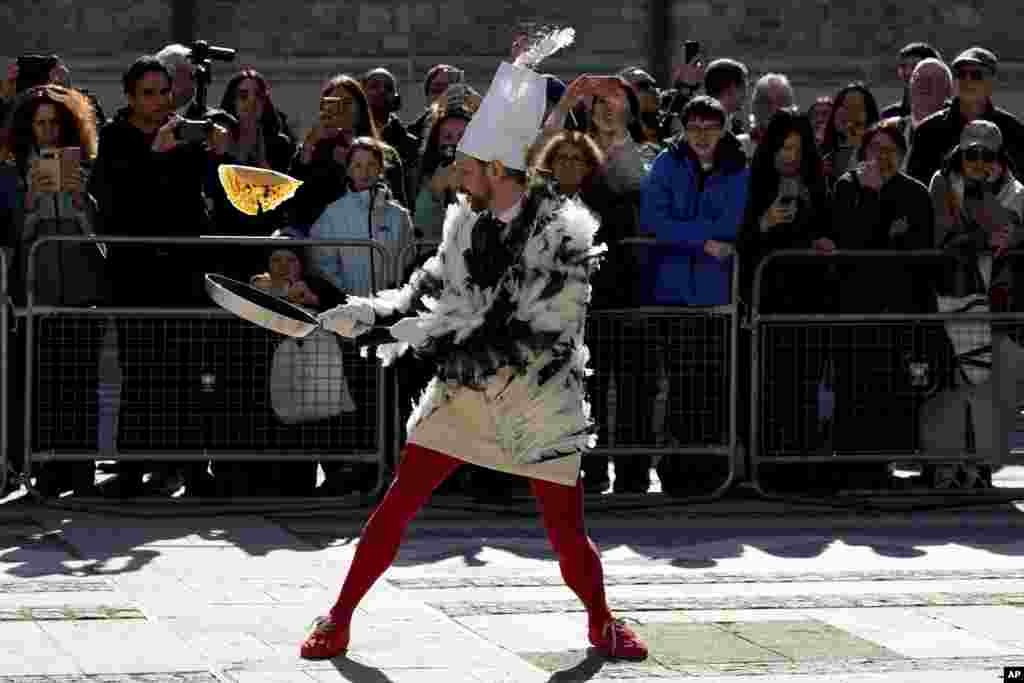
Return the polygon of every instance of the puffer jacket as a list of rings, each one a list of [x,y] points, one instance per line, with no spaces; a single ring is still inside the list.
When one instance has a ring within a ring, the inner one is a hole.
[[[719,144],[714,165],[710,172],[705,172],[685,141],[680,137],[658,156],[642,187],[640,218],[642,232],[653,232],[660,244],[649,254],[648,265],[653,277],[650,302],[657,305],[721,305],[729,302],[733,256],[721,261],[705,253],[704,245],[707,240],[735,243],[745,209],[749,180],[749,171],[742,153],[731,145]]]

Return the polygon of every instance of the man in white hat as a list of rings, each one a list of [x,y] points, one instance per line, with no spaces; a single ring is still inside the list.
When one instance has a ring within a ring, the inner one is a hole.
[[[544,187],[528,190],[525,181],[527,150],[539,134],[545,106],[546,79],[531,70],[504,62],[459,145],[463,193],[448,211],[440,250],[399,290],[390,290],[368,299],[350,297],[347,303],[322,315],[324,326],[346,337],[355,337],[394,319],[388,334],[397,342],[378,347],[377,354],[387,365],[408,348],[437,362],[437,371],[407,422],[408,437],[397,476],[365,528],[337,602],[326,617],[319,618],[299,650],[302,657],[316,659],[333,657],[347,650],[352,614],[360,600],[395,558],[405,528],[436,487],[465,462],[528,478],[566,583],[579,596],[588,614],[590,643],[610,657],[639,660],[647,657],[647,648],[627,625],[613,618],[606,601],[600,555],[585,530],[579,473],[581,455],[597,443],[584,390],[588,352],[583,340],[585,314],[590,295],[589,280],[605,247],[592,244],[598,221],[578,202],[558,198]]]

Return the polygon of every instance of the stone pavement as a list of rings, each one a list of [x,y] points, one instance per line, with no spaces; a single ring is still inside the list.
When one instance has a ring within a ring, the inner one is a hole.
[[[307,623],[333,603],[367,510],[327,510],[303,514],[195,516],[147,517],[74,512],[17,502],[0,505],[0,683],[104,681],[278,683],[337,681],[376,683],[522,683],[568,681],[751,683],[815,683],[832,680],[854,683],[997,683],[1005,666],[1024,665],[1024,505],[944,512],[875,514],[729,499],[667,512],[592,515],[589,528],[603,555],[610,604],[650,641],[652,656],[644,663],[609,662],[587,649],[584,612],[562,581],[543,534],[535,520],[429,509],[415,522],[396,564],[370,594],[356,617],[350,656],[322,663],[299,660],[296,650]]]

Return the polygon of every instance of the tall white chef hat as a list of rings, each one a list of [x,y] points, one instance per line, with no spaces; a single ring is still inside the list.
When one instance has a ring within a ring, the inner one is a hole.
[[[533,69],[542,59],[573,42],[575,31],[571,28],[556,30],[540,37],[512,63],[502,62],[479,108],[465,130],[458,147],[458,151],[485,162],[500,161],[506,168],[525,171],[528,150],[539,135],[546,106],[547,80]]]

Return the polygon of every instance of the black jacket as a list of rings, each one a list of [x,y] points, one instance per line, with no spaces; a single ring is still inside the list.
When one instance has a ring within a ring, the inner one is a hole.
[[[833,216],[830,236],[840,251],[871,250],[916,250],[931,249],[933,242],[934,218],[930,195],[921,183],[902,173],[894,177],[877,192],[862,186],[856,174],[851,171],[842,175],[836,183],[833,200]],[[926,312],[934,309],[933,279],[935,264],[909,264],[905,261],[867,262],[862,260],[839,264],[839,305],[842,313],[903,313]]]
[[[923,121],[915,131],[914,143],[908,160],[907,174],[927,185],[936,171],[940,169],[943,160],[959,142],[961,132],[968,122],[962,117],[959,107],[959,99],[955,98],[950,106],[934,114]],[[990,101],[988,109],[980,118],[996,124],[1002,133],[1004,148],[1017,170],[1024,168],[1024,124],[1010,112],[994,106]]]
[[[211,162],[208,152],[200,145],[182,145],[166,153],[155,153],[150,149],[156,134],[147,134],[130,123],[127,110],[123,108],[100,133],[99,150],[87,190],[97,200],[99,215],[97,232],[101,234],[135,236],[195,237],[212,231],[204,196],[204,186]],[[114,282],[115,298],[126,305],[137,303],[180,303],[209,302],[202,292],[202,273],[204,266],[196,249],[122,245],[109,245],[108,264]],[[157,290],[167,293],[167,300],[157,299]]]

